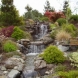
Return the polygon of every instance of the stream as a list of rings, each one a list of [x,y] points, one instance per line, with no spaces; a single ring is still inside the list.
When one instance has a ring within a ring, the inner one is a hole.
[[[39,30],[40,28],[40,32],[36,32],[38,33],[34,36],[36,36],[36,40],[30,43],[32,44],[30,45],[28,50],[28,54],[26,54],[26,65],[22,74],[21,78],[35,78],[40,77],[39,73],[38,72],[34,70],[34,60],[36,56],[44,50],[45,46],[44,46],[42,41],[39,41],[39,39],[40,39],[44,36],[46,35],[48,30],[47,29],[47,25],[43,24],[41,24]]]

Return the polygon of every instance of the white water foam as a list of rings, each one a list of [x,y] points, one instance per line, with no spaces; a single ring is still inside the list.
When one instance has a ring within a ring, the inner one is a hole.
[[[26,54],[26,56],[32,56],[40,54],[38,53],[30,53]]]

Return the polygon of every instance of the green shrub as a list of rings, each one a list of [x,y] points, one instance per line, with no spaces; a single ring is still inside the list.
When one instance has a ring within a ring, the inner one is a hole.
[[[55,38],[57,31],[55,30],[50,33],[50,37],[53,39],[55,39]]]
[[[63,24],[62,29],[71,34],[72,38],[73,37],[77,36],[78,31],[76,27],[72,24]]]
[[[77,21],[78,21],[78,15],[72,15],[70,18],[70,20]]]
[[[50,45],[50,46],[45,49],[43,55],[42,56],[44,60],[48,63],[59,63],[64,62],[65,58],[63,55],[63,52],[62,52],[55,46]]]
[[[26,32],[26,26],[22,25],[24,26],[20,26],[19,28],[24,31],[24,38],[32,40],[32,37],[30,33]]]
[[[56,23],[57,21],[60,27],[61,25],[66,23],[66,19],[62,18],[58,18],[60,19],[57,19]]]
[[[61,77],[59,78],[77,78],[78,76],[78,70],[72,70],[68,72],[60,72],[57,74]]]
[[[3,45],[3,49],[5,52],[9,52],[16,51],[18,49],[16,45],[13,41],[9,40],[5,41],[5,43]]]
[[[44,16],[38,19],[41,21],[49,21],[49,18]]]
[[[55,29],[56,27],[56,25],[54,24],[49,24],[51,30]]]
[[[16,39],[17,40],[24,38],[24,31],[22,30],[18,27],[14,27],[14,30],[11,36],[11,37]]]

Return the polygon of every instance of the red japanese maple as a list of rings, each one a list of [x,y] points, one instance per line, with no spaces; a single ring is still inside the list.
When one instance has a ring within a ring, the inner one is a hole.
[[[3,28],[1,31],[1,32],[4,36],[9,37],[11,36],[13,32],[14,26],[8,26],[10,27]]]
[[[51,12],[47,11],[43,14],[46,16],[52,21],[54,22],[59,18],[65,18],[65,14],[64,16],[63,12]]]

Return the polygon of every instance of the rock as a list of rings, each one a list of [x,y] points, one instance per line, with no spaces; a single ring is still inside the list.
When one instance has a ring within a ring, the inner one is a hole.
[[[22,44],[23,42],[24,41],[29,42],[31,40],[27,39],[23,39],[19,40],[16,42]]]
[[[52,68],[52,69],[45,72],[47,75],[52,74],[53,74],[54,70],[54,68]]]
[[[14,69],[17,70],[18,68],[18,66],[15,66]]]
[[[15,63],[9,58],[7,61],[6,59],[5,66],[8,70],[9,69],[13,69],[15,65]]]
[[[13,69],[15,65],[9,64],[5,64],[5,67],[8,69]]]
[[[3,71],[7,70],[6,69],[5,66],[2,66],[1,69]]]
[[[23,40],[23,44],[26,48],[28,46],[28,42],[24,41]]]
[[[68,56],[67,53],[64,52],[64,56],[67,57]]]
[[[53,40],[50,36],[49,34],[48,34],[44,36],[39,40],[44,42],[42,43],[44,44],[49,44],[53,42]]]
[[[19,60],[20,56],[18,55],[14,55],[13,58],[18,58]]]
[[[45,61],[43,60],[38,60],[34,62],[35,68],[36,69],[38,69],[43,68],[47,66]]]
[[[10,57],[12,58],[7,58],[9,59],[5,61],[5,67],[8,69],[12,69],[16,66],[18,66],[25,63],[25,62],[22,58]]]
[[[22,59],[25,60],[26,60],[26,56],[24,55],[22,55]]]
[[[47,64],[47,68],[49,69],[54,68],[55,65],[53,64]]]
[[[37,41],[35,42],[31,42],[29,43],[35,45],[39,45],[43,44],[43,41]]]
[[[69,48],[69,46],[58,45],[57,48],[58,46],[58,50],[59,48],[62,52],[66,52]]]
[[[25,45],[29,44],[30,40],[28,39],[22,39],[20,40],[21,44],[27,46]]]
[[[45,38],[43,42],[45,44],[49,44],[53,42],[54,41],[50,38]],[[45,41],[45,39],[46,39],[46,40]]]
[[[18,71],[22,71],[24,67],[24,64],[22,64],[18,66]]]
[[[8,77],[11,78],[15,78],[21,73],[18,71],[13,69],[9,72]]]
[[[48,71],[46,71],[45,74],[50,74],[50,72]]]
[[[24,67],[24,64],[20,64],[20,65],[14,67],[15,70],[22,71]]]
[[[21,41],[25,41],[29,42],[31,40],[27,39],[21,39]]]
[[[22,58],[17,58],[19,59],[15,59],[22,63],[26,63],[25,62]]]
[[[3,74],[7,74],[8,72],[9,71],[4,71]]]
[[[42,60],[43,58],[38,55],[34,60]]]
[[[20,50],[15,50],[18,52],[20,52]]]
[[[3,71],[0,71],[0,76],[4,75],[3,74]]]
[[[21,48],[24,46],[21,44],[17,43],[17,45],[20,49]]]
[[[52,74],[54,73],[54,68],[53,68],[49,71],[51,75]]]
[[[61,78],[58,76],[54,76],[51,78]]]

